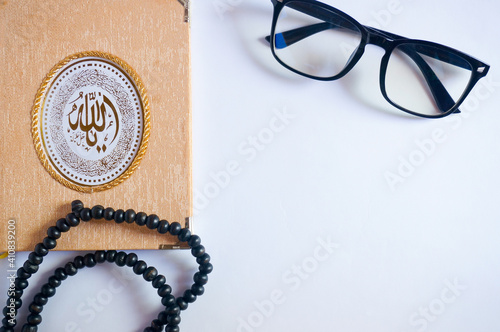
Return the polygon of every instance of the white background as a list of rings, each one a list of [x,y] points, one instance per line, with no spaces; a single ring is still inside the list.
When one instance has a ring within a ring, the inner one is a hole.
[[[276,62],[262,39],[270,31],[272,4],[264,0],[199,0],[192,4],[193,154],[195,213],[195,232],[201,236],[215,268],[203,296],[182,315],[181,331],[206,331],[251,332],[282,331],[403,332],[424,331],[485,332],[500,331],[499,203],[500,170],[500,45],[496,25],[500,8],[498,1],[429,1],[393,0],[327,1],[362,22],[408,37],[434,41],[462,50],[492,65],[492,70],[474,89],[459,115],[439,120],[420,119],[389,108],[379,91],[378,73],[382,50],[370,45],[355,69],[339,82],[317,82],[290,73]],[[142,331],[162,308],[159,299],[150,285],[126,270],[107,265],[84,271],[65,282],[43,312],[41,331]],[[187,251],[168,252],[146,251],[138,255],[166,275],[177,296],[189,285],[197,264]],[[53,269],[72,258],[76,253],[54,252],[48,256],[27,292],[26,303]],[[18,265],[26,259],[28,253],[17,253]],[[397,183],[387,181],[388,174],[401,177]],[[2,282],[0,291],[5,294],[7,282]],[[1,261],[2,272],[6,270],[6,260]]]

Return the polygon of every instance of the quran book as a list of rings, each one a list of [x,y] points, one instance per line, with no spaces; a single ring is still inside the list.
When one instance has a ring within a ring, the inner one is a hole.
[[[16,250],[29,251],[46,236],[45,231],[69,211],[72,200],[81,200],[87,208],[97,205],[158,215],[160,219],[180,223],[184,227],[192,213],[191,147],[190,32],[187,7],[177,0],[124,0],[118,1],[21,0],[0,2],[1,88],[0,93],[2,130],[1,135],[2,153],[1,180],[0,253],[7,250],[8,227],[15,228]],[[58,240],[56,250],[154,249],[178,245],[176,239],[134,224],[119,224],[101,219],[83,223],[66,233]]]

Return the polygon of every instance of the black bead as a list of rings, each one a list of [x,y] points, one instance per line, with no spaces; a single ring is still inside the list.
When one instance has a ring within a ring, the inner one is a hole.
[[[31,273],[29,273],[22,267],[17,270],[17,277],[21,279],[29,279],[31,277]]]
[[[189,229],[185,228],[183,229],[181,229],[180,234],[179,232],[178,237],[179,241],[183,242],[187,242],[190,238],[191,237],[191,233]]]
[[[168,315],[176,315],[180,314],[180,310],[179,306],[175,305],[174,305],[166,308],[165,313]]]
[[[196,247],[201,244],[201,238],[197,235],[192,235],[188,241],[188,245],[192,248]]]
[[[9,309],[6,305],[3,309],[3,311],[2,311],[4,316],[8,316],[7,315],[10,311],[10,307]],[[6,303],[8,306],[11,303],[9,298]],[[12,312],[14,313],[15,307]],[[15,314],[17,315],[17,310]]]
[[[182,230],[182,226],[178,222],[174,222],[170,224],[170,226],[169,230],[172,235],[177,236],[180,232]]]
[[[80,201],[75,201],[71,202],[71,212],[73,212],[76,217],[80,218],[80,212],[83,208],[83,203]],[[72,203],[75,202],[75,204]]]
[[[32,325],[39,325],[41,323],[42,319],[42,317],[38,314],[30,314],[27,318],[28,323]]]
[[[180,332],[180,329],[178,325],[170,325],[165,327],[165,332]]]
[[[120,209],[118,210],[116,210],[114,214],[114,219],[116,223],[123,223],[124,221],[124,216],[125,214],[124,210]]]
[[[70,230],[70,227],[66,221],[66,219],[64,218],[62,218],[58,220],[57,219],[56,226],[61,232],[66,232]]]
[[[42,256],[42,257],[47,255],[48,253],[48,249],[42,244],[44,243],[38,243],[35,247],[34,251],[38,256]]]
[[[17,313],[17,309],[21,308],[22,304],[23,306],[23,301],[21,299],[17,299],[11,300],[13,299],[9,297],[5,303],[6,305],[10,305],[12,308],[12,305],[14,305],[13,307],[16,313]]]
[[[5,315],[6,317],[8,313],[11,312],[15,315],[17,315],[18,311],[11,303],[12,303],[9,297],[6,302],[6,304],[7,306],[4,307],[2,312],[3,312],[4,317]],[[7,307],[9,304],[12,308],[12,312],[11,309],[8,307]],[[11,300],[14,301],[16,300]],[[0,325],[1,327],[1,323]]]
[[[31,313],[35,313],[38,314],[42,312],[43,311],[43,307],[42,305],[38,305],[38,304],[33,303],[29,306],[29,310]]]
[[[93,207],[92,206],[91,213],[93,218],[96,219],[102,219],[103,217],[104,211],[104,207],[101,205],[97,205]]]
[[[124,218],[125,222],[129,223],[133,223],[135,221],[136,215],[135,211],[131,209],[128,209],[125,213]]]
[[[66,222],[69,226],[74,227],[78,226],[80,222],[80,221],[73,213],[69,213],[66,217]]]
[[[114,250],[110,250],[106,252],[106,261],[111,262],[109,263],[113,263],[115,261],[117,252]]]
[[[23,267],[26,271],[27,272],[33,274],[37,272],[39,268],[39,266],[34,264],[32,264],[28,261],[25,261],[23,265]]]
[[[95,259],[96,263],[102,263],[106,261],[106,252],[102,250],[100,250],[95,252]]]
[[[163,323],[161,323],[161,321],[157,319],[156,319],[151,322],[151,328],[153,332],[160,331],[161,331],[163,327]]]
[[[122,251],[116,254],[115,260],[115,264],[121,267],[125,266],[125,262],[127,255],[128,254]]]
[[[205,254],[205,247],[203,245],[199,245],[191,249],[191,252],[194,257],[199,257]]]
[[[140,260],[134,265],[133,269],[134,273],[138,275],[143,274],[146,269],[147,269],[147,265],[144,261]]]
[[[167,318],[168,314],[164,311],[161,311],[158,315],[158,317],[157,315],[159,321],[163,324],[167,324]]]
[[[196,272],[193,277],[194,282],[198,285],[205,285],[208,281],[208,276],[206,273]]]
[[[143,274],[143,278],[147,281],[152,281],[158,276],[158,272],[157,269],[151,266],[146,269]]]
[[[65,273],[69,276],[72,276],[76,275],[78,271],[74,264],[71,262],[70,262],[66,264],[64,268]]]
[[[148,216],[146,222],[146,226],[150,229],[154,229],[158,228],[159,224],[160,224],[160,220],[158,216],[154,214],[152,214]]]
[[[7,317],[8,315],[11,311],[11,309],[6,306],[4,307],[2,312],[3,312],[4,317]],[[17,311],[14,307],[12,310],[12,314],[17,315]],[[0,323],[0,332],[4,330],[1,330],[2,326]],[[8,305],[12,302],[7,301],[6,305],[7,304]]]
[[[55,240],[60,238],[61,236],[61,231],[56,227],[58,226],[52,226],[48,228],[47,233],[48,237],[55,239]]]
[[[84,207],[84,205],[82,201],[78,200],[73,200],[71,204],[72,212],[77,212],[81,211]]]
[[[17,289],[15,289],[14,292],[14,296],[12,296],[16,299],[20,299],[21,298],[23,294],[23,290]]]
[[[92,220],[92,214],[90,208],[83,208],[80,212],[80,217],[82,221],[87,222],[91,220]]]
[[[161,275],[158,275],[152,282],[152,286],[157,289],[163,286],[166,282],[166,280],[165,276]]]
[[[34,298],[33,303],[43,306],[47,304],[48,300],[49,299],[42,294],[41,293],[37,293]]]
[[[7,319],[7,317],[5,317],[2,319],[2,323],[3,327],[8,328],[12,327],[16,324],[11,323],[10,320]],[[10,331],[14,331],[13,329]]]
[[[179,325],[181,321],[181,319],[180,315],[170,315],[168,316],[167,317],[167,323],[170,324],[175,325]]]
[[[166,220],[161,220],[157,228],[157,230],[160,234],[164,234],[168,232],[169,230],[169,222]]]
[[[146,226],[150,229],[156,229],[158,228],[160,224],[160,220],[158,216],[154,214],[152,214],[148,216],[146,220]]]
[[[209,254],[207,253],[206,253],[201,256],[197,257],[197,259],[196,260],[199,265],[200,263],[200,265],[209,263],[211,258]]]
[[[147,218],[147,214],[143,212],[138,212],[135,219],[136,224],[140,226],[144,226],[146,224]]]
[[[54,239],[49,237],[45,237],[43,241],[44,246],[49,250],[54,249],[56,247],[57,243]]]
[[[55,295],[56,291],[55,287],[51,286],[50,284],[44,284],[41,289],[41,293],[45,296],[49,298]]]
[[[92,268],[93,267],[97,264],[95,259],[95,255],[93,253],[89,253],[84,256],[83,261],[86,267]]]
[[[109,221],[114,219],[114,209],[113,209],[109,207],[105,209],[103,215],[104,219]]]
[[[204,294],[204,287],[195,283],[195,284],[192,285],[191,290],[192,293],[197,296],[200,296]]]
[[[157,292],[160,297],[164,297],[171,293],[172,292],[172,288],[167,283],[159,288]]]
[[[67,277],[67,275],[64,269],[65,268],[57,268],[54,273],[54,275],[57,279],[61,280],[61,281],[66,279]]]
[[[38,330],[37,331],[37,326],[35,325],[28,324],[24,324],[22,328],[21,332],[37,332]]]
[[[10,309],[6,306],[4,306],[2,311],[4,316],[8,316],[7,315],[10,311]],[[6,304],[9,305],[10,302],[8,300]],[[12,312],[14,312],[13,310]],[[1,324],[0,326],[1,328]],[[0,331],[2,331],[1,329]],[[16,313],[17,315],[17,312]]]
[[[22,303],[23,303],[21,299],[15,299],[14,302],[14,307],[17,311],[20,307],[21,309]],[[8,299],[7,302],[10,303],[10,299]]]
[[[183,299],[188,303],[192,303],[196,301],[197,296],[193,294],[191,290],[189,289],[185,291],[183,295]]]
[[[79,255],[74,258],[73,263],[75,267],[75,268],[79,269],[83,269],[81,268],[85,267],[84,261],[82,256]]]
[[[199,266],[199,271],[205,274],[208,274],[212,272],[213,271],[213,267],[211,263],[206,263],[208,264],[203,264]]]
[[[176,303],[182,311],[187,309],[188,307],[188,303],[181,297],[180,297],[176,299]]]
[[[130,267],[132,267],[136,264],[138,260],[138,256],[134,253],[129,253],[126,258],[125,260],[125,264]]]
[[[175,296],[172,295],[172,294],[168,294],[162,298],[161,303],[166,307],[174,306],[176,302],[175,303],[176,299]]]
[[[60,280],[56,277],[54,276],[50,276],[48,280],[48,284],[52,286],[53,287],[59,287],[61,284],[61,280]]]

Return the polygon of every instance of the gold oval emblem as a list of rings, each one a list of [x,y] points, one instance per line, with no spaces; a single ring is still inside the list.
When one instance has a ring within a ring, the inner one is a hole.
[[[107,53],[91,51],[68,56],[51,69],[38,90],[32,112],[32,133],[35,147],[41,162],[48,172],[58,181],[69,188],[83,192],[92,192],[105,190],[117,185],[129,177],[138,166],[146,151],[150,133],[150,118],[149,103],[143,83],[133,69],[121,59]]]

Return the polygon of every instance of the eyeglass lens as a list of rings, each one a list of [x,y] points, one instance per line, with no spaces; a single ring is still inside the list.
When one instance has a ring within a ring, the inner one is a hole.
[[[275,54],[283,63],[300,72],[314,77],[326,78],[338,75],[346,66],[360,44],[362,34],[356,26],[335,13],[327,11],[312,4],[296,2],[290,2],[281,11],[276,24],[274,43]]]
[[[395,104],[416,113],[433,116],[449,111],[461,97],[467,87],[472,75],[472,67],[467,61],[456,57],[452,54],[431,46],[409,43],[398,45],[390,55],[385,76],[385,87],[388,98]],[[429,87],[433,84],[440,84],[444,87],[442,91]],[[448,93],[450,97],[439,95]]]

